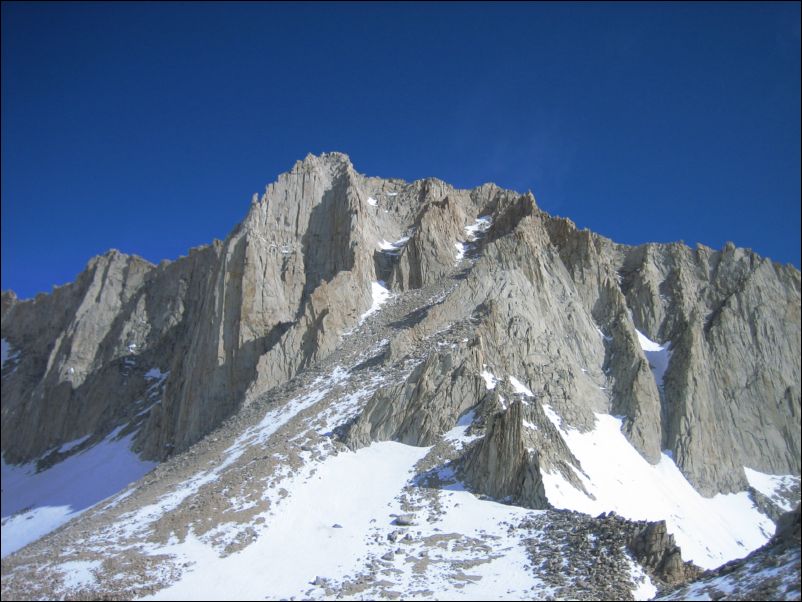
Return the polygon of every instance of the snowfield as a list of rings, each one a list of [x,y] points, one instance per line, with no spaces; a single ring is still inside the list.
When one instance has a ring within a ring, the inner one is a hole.
[[[395,528],[392,524],[395,516],[403,513],[397,498],[413,474],[413,467],[431,449],[384,441],[354,452],[346,452],[327,459],[311,474],[300,475],[287,485],[292,494],[271,518],[270,525],[246,550],[221,559],[214,549],[194,538],[152,552],[174,554],[184,563],[191,563],[195,568],[184,575],[179,582],[149,598],[155,600],[214,599],[245,600],[325,596],[326,586],[347,582],[354,569],[368,562],[374,546],[378,547]],[[420,582],[432,595],[405,595],[404,598],[475,599],[519,599],[533,588],[542,588],[542,584],[526,570],[527,557],[519,542],[509,539],[509,553],[480,564],[474,573],[482,579],[467,579],[462,589],[455,591],[447,570],[427,572],[422,577],[407,560],[408,552],[395,555],[389,563],[397,572],[396,587]],[[477,499],[465,490],[444,491],[446,515],[436,527],[422,522],[410,528],[417,542],[443,534],[478,537],[490,534],[503,537],[506,531],[501,523],[524,516],[532,511]],[[457,561],[461,554],[452,548],[440,554]],[[419,546],[406,544],[405,548],[414,550]],[[320,576],[319,585],[312,585]]]
[[[97,445],[69,457],[46,470],[37,473],[35,463],[19,466],[9,465],[2,461],[2,556],[9,554],[50,532],[109,496],[114,494],[152,469],[156,463],[141,460],[130,448],[133,434],[120,438],[118,428]],[[60,451],[69,451],[84,442],[87,436],[61,446]]]
[[[714,568],[730,560],[742,557],[766,542],[774,532],[774,523],[756,509],[746,492],[704,498],[688,482],[669,456],[663,454],[657,466],[649,464],[631,445],[621,431],[621,419],[605,414],[596,414],[596,429],[585,434],[573,429],[563,429],[555,418],[551,418],[581,465],[582,471],[575,472],[587,490],[595,499],[586,496],[557,473],[544,473],[544,483],[548,500],[557,507],[575,510],[593,515],[610,510],[630,519],[666,520],[669,532],[673,533],[685,560],[691,560],[703,568]],[[547,415],[554,416],[553,411],[546,406]]]

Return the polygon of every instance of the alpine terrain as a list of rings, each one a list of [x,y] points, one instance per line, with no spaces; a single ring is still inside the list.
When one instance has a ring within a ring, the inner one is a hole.
[[[648,599],[800,599],[800,272],[728,243],[722,250],[673,244],[622,245],[540,210],[534,197],[487,184],[464,191],[433,178],[412,182],[361,175],[343,153],[308,156],[252,200],[247,216],[226,238],[157,265],[114,250],[92,259],[74,282],[27,301],[2,293],[2,599]]]

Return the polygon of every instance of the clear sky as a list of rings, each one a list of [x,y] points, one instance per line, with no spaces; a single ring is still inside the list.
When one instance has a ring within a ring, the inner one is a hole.
[[[433,175],[463,188],[489,181],[522,191],[532,189],[541,207],[623,243],[682,240],[720,248],[728,239],[782,263],[800,264],[800,3],[620,4],[404,4],[2,3],[2,286],[27,297],[74,279],[91,257],[113,247],[157,262],[227,235],[247,212],[251,196],[307,154],[335,150],[348,153],[360,173],[411,180]]]

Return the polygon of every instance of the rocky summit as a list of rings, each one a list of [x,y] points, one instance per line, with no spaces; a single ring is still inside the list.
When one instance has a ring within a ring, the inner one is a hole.
[[[719,250],[677,243],[625,246],[540,210],[534,197],[487,184],[465,191],[433,178],[412,182],[361,175],[343,153],[329,153],[301,160],[251,201],[246,217],[226,238],[159,265],[114,250],[92,259],[74,282],[27,301],[2,293],[2,599],[533,599],[753,598],[799,599],[800,351],[800,271],[730,244]]]

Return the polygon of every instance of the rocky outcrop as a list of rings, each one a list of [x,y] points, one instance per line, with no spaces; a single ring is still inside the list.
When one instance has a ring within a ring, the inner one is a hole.
[[[447,275],[452,271],[455,263],[455,242],[463,236],[463,228],[467,220],[465,213],[465,202],[461,203],[456,199],[456,195],[442,196],[447,188],[438,182],[426,181],[420,192],[421,203],[422,207],[412,227],[413,234],[401,253],[399,260],[391,277],[390,284],[400,290],[421,287]],[[432,200],[426,203],[427,198]]]
[[[415,368],[405,382],[399,385],[381,389],[376,393],[349,430],[346,440],[351,447],[356,448],[367,445],[374,441],[393,440],[412,445],[426,446],[434,444],[441,434],[452,427],[463,413],[475,405],[484,391],[484,384],[476,368],[480,365],[478,349],[474,346],[463,353],[435,353]]]
[[[2,299],[2,336],[18,354],[4,366],[2,383],[3,453],[8,462],[32,461],[60,444],[90,434],[99,438],[120,425],[137,431],[136,448],[149,459],[163,459],[191,445],[242,407],[331,355],[372,304],[371,283],[382,278],[393,292],[407,294],[447,283],[441,297],[425,299],[394,325],[382,362],[405,367],[404,379],[379,390],[349,428],[346,441],[355,448],[384,438],[428,446],[471,407],[485,417],[485,438],[464,455],[465,478],[490,495],[514,498],[535,508],[546,505],[539,479],[542,471],[558,470],[579,488],[576,463],[544,409],[555,412],[566,428],[593,429],[597,412],[623,416],[623,431],[637,450],[653,464],[666,449],[691,482],[706,495],[746,489],[743,465],[770,473],[800,473],[800,272],[729,245],[720,251],[678,244],[620,245],[539,210],[534,197],[486,185],[467,192],[432,178],[412,183],[362,176],[343,154],[333,153],[302,160],[253,200],[245,220],[224,240],[191,250],[187,257],[157,265],[114,251],[93,259],[75,282],[24,302],[5,292]],[[409,349],[457,323],[467,331],[461,345],[411,357]],[[662,381],[656,379],[637,332],[670,348],[671,356]],[[167,375],[161,396],[154,400],[145,375],[155,368]],[[479,374],[485,371],[503,384],[493,393]],[[527,396],[508,388],[513,378],[529,389]],[[481,217],[481,228],[466,229]]]
[[[782,515],[777,522],[776,527],[776,531],[768,545],[771,546],[795,546],[799,547],[802,542],[802,511],[799,503],[795,509]]]
[[[665,520],[648,523],[631,538],[628,544],[628,548],[641,565],[664,583],[669,584],[684,583],[700,574],[701,570],[690,562],[683,562],[680,548],[675,543],[674,536],[668,533]]]
[[[17,303],[18,299],[14,291],[2,291],[2,294],[0,294],[0,318],[5,317],[6,313]]]
[[[589,495],[576,473],[582,473],[581,464],[570,451],[559,431],[547,416],[541,404],[533,401],[532,396],[516,392],[507,384],[501,384],[484,398],[482,411],[486,416],[485,435],[466,453],[462,463],[460,475],[473,490],[495,498],[508,500],[518,505],[541,509],[551,507],[545,492],[542,478],[543,472],[557,473],[579,490]]]
[[[612,512],[593,517],[580,513],[562,510],[548,510],[525,520],[517,528],[531,531],[532,537],[528,540],[527,551],[537,575],[553,588],[552,595],[557,599],[570,599],[574,600],[599,599],[621,600],[633,598],[633,558],[639,563],[653,586],[668,588],[698,577],[702,570],[689,562],[683,562],[678,550],[669,539],[658,535],[665,532],[660,523],[628,520]],[[670,574],[655,569],[663,560],[670,557],[672,563],[682,568]],[[666,581],[667,576],[681,581]],[[649,559],[658,559],[657,566]],[[633,541],[639,551],[633,550]]]
[[[512,403],[507,411],[496,414],[491,420],[486,435],[467,460],[464,472],[467,482],[476,490],[496,498],[525,504],[540,508],[548,507],[540,470],[539,454],[527,447],[524,436],[523,413],[524,406],[519,399]]]

